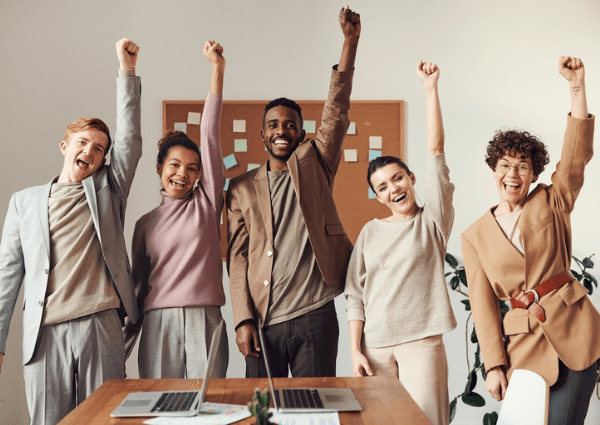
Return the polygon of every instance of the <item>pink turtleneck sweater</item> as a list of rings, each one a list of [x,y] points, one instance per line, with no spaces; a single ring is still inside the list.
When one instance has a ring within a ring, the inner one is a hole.
[[[133,277],[138,297],[143,297],[143,311],[160,308],[194,306],[220,306],[226,304],[222,283],[222,264],[219,225],[223,201],[224,174],[219,136],[222,96],[209,93],[205,103],[201,125],[201,180],[196,188],[185,199],[174,199],[161,189],[162,201],[160,206],[140,218],[136,223],[133,241]]]

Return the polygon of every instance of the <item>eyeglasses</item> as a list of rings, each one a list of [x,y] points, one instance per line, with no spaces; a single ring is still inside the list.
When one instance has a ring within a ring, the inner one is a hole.
[[[530,166],[525,163],[520,163],[516,165],[510,165],[509,161],[501,160],[496,164],[496,172],[503,174],[505,174],[509,172],[511,168],[515,168],[517,172],[520,176],[524,176],[528,175],[531,170]]]

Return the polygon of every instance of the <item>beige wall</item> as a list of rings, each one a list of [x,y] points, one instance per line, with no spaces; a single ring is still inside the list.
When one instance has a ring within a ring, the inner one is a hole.
[[[338,61],[342,40],[336,16],[340,3],[320,0],[296,1],[152,0],[96,2],[9,0],[0,1],[0,224],[3,220],[11,192],[46,182],[59,173],[63,161],[58,149],[65,126],[82,115],[103,117],[113,130],[115,125],[115,81],[118,66],[113,43],[126,35],[141,45],[138,72],[143,81],[143,134],[145,151],[131,193],[125,237],[130,240],[135,220],[159,203],[159,182],[153,167],[155,144],[162,132],[161,100],[166,99],[204,99],[211,70],[201,53],[203,42],[210,38],[223,43],[228,63],[225,84],[225,99],[267,99],[282,96],[298,99],[323,99],[326,93],[330,66]],[[440,92],[446,132],[448,161],[456,188],[455,202],[456,220],[448,251],[460,257],[460,233],[498,200],[490,172],[482,161],[486,141],[498,127],[516,126],[538,133],[549,146],[553,168],[559,156],[569,104],[568,86],[556,71],[559,54],[581,55],[587,66],[589,109],[597,114],[600,103],[600,2],[596,0],[574,1],[448,1],[362,0],[350,5],[361,13],[364,29],[357,60],[353,99],[402,99],[407,102],[406,119],[407,160],[419,178],[425,167],[425,135],[424,94],[413,68],[419,59],[437,62],[441,69]],[[20,362],[21,310],[16,308],[0,385],[0,416],[5,424],[28,423]],[[574,254],[583,256],[599,251],[600,180],[599,159],[594,157],[587,170],[586,183],[573,216]],[[460,394],[465,385],[464,324],[466,317],[458,298],[451,294],[460,327],[445,337],[450,366],[450,394]],[[339,374],[351,374],[343,298],[336,300],[342,329]],[[455,423],[480,424],[483,413],[499,407],[489,396],[486,408],[469,408],[460,404]],[[230,376],[243,377],[243,362],[231,337]],[[587,424],[600,422],[600,403],[594,396]],[[130,376],[136,376],[135,358],[128,362]],[[226,319],[231,328],[232,316],[227,305]],[[550,170],[540,180],[549,183]]]

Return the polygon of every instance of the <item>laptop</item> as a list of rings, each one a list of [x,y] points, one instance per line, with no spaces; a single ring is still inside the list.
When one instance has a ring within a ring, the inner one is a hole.
[[[213,333],[201,391],[194,390],[188,391],[137,392],[128,394],[121,404],[109,415],[112,417],[141,417],[164,416],[182,417],[187,416],[194,416],[198,414],[204,401],[212,374],[217,353],[217,348],[220,340],[223,327],[222,321]]]
[[[275,389],[270,370],[265,342],[262,327],[259,325],[258,331],[264,360],[269,382],[275,410],[280,413],[307,413],[349,411],[361,411],[362,408],[354,396],[353,392],[348,388],[289,388]]]

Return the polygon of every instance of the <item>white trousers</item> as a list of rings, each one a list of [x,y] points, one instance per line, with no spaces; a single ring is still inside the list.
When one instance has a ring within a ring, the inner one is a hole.
[[[433,425],[448,425],[449,419],[448,370],[446,354],[442,335],[436,335],[419,340],[393,346],[380,348],[375,348],[363,346],[363,353],[367,358],[375,376],[396,376]]]
[[[213,333],[216,328],[223,320],[220,307],[216,306],[193,306],[177,308],[166,308],[151,310],[145,313],[138,355],[139,377],[145,379],[172,378],[181,378],[194,379],[203,378]],[[216,361],[212,376],[216,378],[225,378],[229,359],[229,348],[225,325],[219,343]]]
[[[101,385],[106,379],[124,379],[125,358],[124,343],[120,320],[116,309],[111,309],[54,325],[42,326],[32,360],[24,366],[24,374],[27,402],[32,425],[53,425],[57,423]]]

